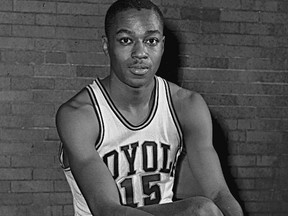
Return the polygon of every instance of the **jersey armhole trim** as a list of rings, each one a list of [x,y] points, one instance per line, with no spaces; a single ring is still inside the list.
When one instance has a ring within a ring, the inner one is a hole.
[[[169,85],[166,80],[163,79],[166,93],[169,109],[173,119],[175,125],[179,135],[180,139],[181,148],[182,148],[183,136],[182,129],[180,123],[180,122],[177,115],[173,104],[172,99],[171,93]]]
[[[98,137],[96,142],[95,145],[96,151],[101,146],[104,136],[104,124],[103,119],[100,108],[95,95],[91,86],[89,85],[85,87],[87,90],[92,103],[95,111],[95,113],[99,121],[99,137]]]

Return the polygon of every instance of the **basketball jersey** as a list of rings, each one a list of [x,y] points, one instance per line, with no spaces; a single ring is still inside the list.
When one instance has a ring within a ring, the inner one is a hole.
[[[175,168],[177,160],[182,148],[182,134],[176,114],[173,107],[168,83],[162,78],[155,76],[155,94],[152,107],[149,115],[144,122],[136,126],[130,123],[119,111],[109,96],[99,79],[86,87],[88,91],[100,124],[100,134],[95,146],[97,151],[110,171],[118,188],[122,205],[134,207],[139,207],[144,205],[159,204],[172,202]],[[91,215],[88,207],[69,168],[65,168],[64,171],[72,192],[75,215]],[[62,157],[63,149],[60,154],[62,163]]]

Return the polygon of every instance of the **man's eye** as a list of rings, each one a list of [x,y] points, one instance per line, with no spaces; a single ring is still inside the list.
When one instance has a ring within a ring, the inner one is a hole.
[[[122,38],[119,40],[121,44],[126,45],[128,45],[132,43],[132,40],[129,38]]]
[[[149,38],[151,39],[147,39],[146,42],[149,46],[155,46],[159,43],[159,39],[155,38]]]

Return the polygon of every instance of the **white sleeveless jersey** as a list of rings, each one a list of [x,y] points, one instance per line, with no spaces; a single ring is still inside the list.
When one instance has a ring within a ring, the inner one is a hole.
[[[109,169],[117,185],[121,199],[122,204],[133,207],[137,207],[145,205],[158,204],[172,202],[173,195],[174,175],[176,163],[182,148],[182,133],[172,103],[169,87],[166,81],[159,77],[155,76],[155,95],[153,105],[148,117],[142,124],[136,126],[129,123],[116,107],[106,91],[98,79],[91,84],[87,88],[95,109],[97,115],[100,121],[100,135],[95,147],[97,151]],[[65,168],[64,171],[72,192],[75,215],[91,215],[84,198],[81,193],[69,168]],[[62,152],[59,157],[62,161]]]

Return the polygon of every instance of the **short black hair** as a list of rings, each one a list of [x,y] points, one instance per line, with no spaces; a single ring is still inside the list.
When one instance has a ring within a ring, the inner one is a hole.
[[[162,26],[164,27],[164,18],[162,13],[158,6],[153,3],[149,0],[118,0],[112,4],[109,8],[106,14],[105,19],[105,33],[108,38],[110,28],[113,23],[113,19],[114,19],[117,13],[125,11],[131,9],[136,9],[139,11],[142,9],[147,9],[152,10],[155,12],[159,19]]]

